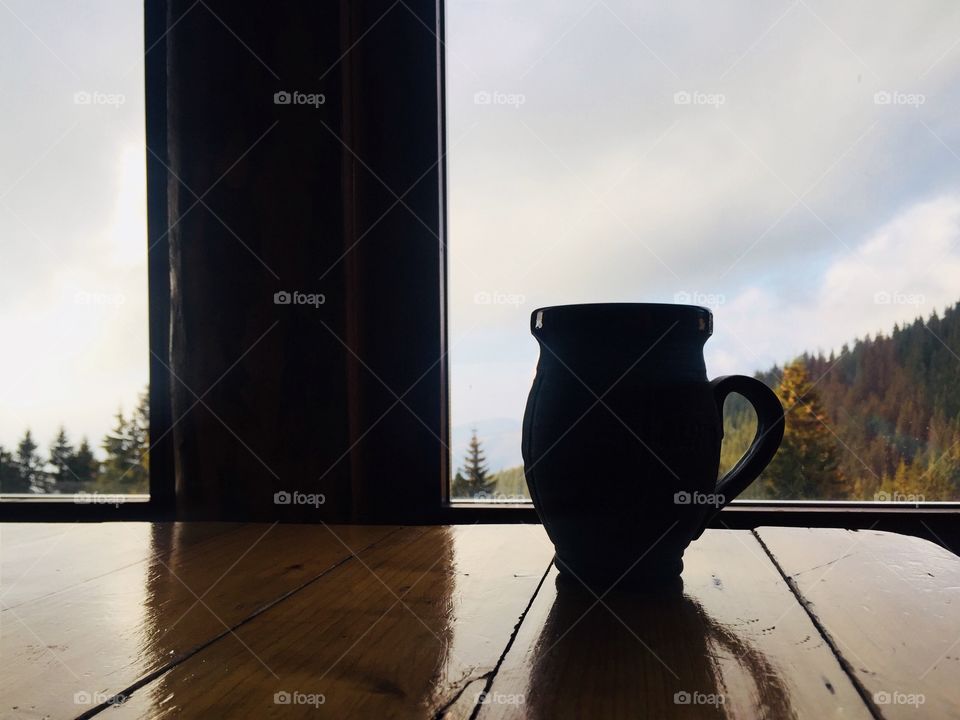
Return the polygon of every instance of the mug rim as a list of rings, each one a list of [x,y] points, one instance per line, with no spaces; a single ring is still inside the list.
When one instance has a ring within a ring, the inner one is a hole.
[[[594,303],[580,303],[551,305],[535,308],[532,313],[549,311],[578,310],[586,311],[590,310],[613,309],[626,310],[630,309],[659,311],[664,312],[679,312],[700,311],[712,316],[712,312],[708,307],[698,305],[678,303],[654,303],[632,302],[596,302]]]

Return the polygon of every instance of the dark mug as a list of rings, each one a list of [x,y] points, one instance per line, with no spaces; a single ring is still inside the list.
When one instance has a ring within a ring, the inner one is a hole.
[[[681,573],[683,552],[718,511],[756,479],[775,454],[783,436],[784,418],[781,402],[767,386],[753,378],[737,375],[707,380],[702,348],[712,333],[713,314],[706,308],[682,305],[625,303],[554,306],[533,311],[530,330],[540,345],[540,358],[524,415],[522,447],[525,475],[534,504],[555,549],[557,569],[603,591],[616,586],[634,586],[677,577]],[[742,394],[755,408],[759,425],[752,444],[734,468],[717,481],[722,435],[722,404],[729,393]]]

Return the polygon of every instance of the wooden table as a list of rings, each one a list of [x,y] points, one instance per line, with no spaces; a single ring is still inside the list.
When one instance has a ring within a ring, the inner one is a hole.
[[[596,596],[580,585],[557,580],[550,544],[540,526],[379,527],[306,525],[118,523],[110,524],[7,524],[0,527],[2,613],[0,619],[0,718],[332,717],[736,718],[959,718],[960,710],[960,558],[924,540],[880,532],[767,528],[751,531],[709,531],[687,551],[682,590]]]

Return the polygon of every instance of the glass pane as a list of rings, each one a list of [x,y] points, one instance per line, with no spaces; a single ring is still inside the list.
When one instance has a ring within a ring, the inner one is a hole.
[[[821,0],[788,4],[534,0],[520,3],[453,0],[446,2],[452,466],[462,474],[453,495],[509,494],[521,489],[520,425],[538,351],[529,331],[529,313],[538,306],[586,302],[671,302],[709,306],[714,312],[715,333],[706,346],[707,375],[754,374],[777,391],[788,409],[786,438],[777,459],[745,496],[760,499],[821,499],[918,502],[960,500],[960,113],[960,5],[944,0],[832,3]],[[754,417],[747,404],[731,399],[726,406],[727,441],[722,466],[728,468],[752,437]],[[471,460],[470,441],[475,429],[480,457]]]
[[[0,82],[5,100],[0,143],[0,234],[4,261],[0,266],[0,325],[6,341],[0,361],[2,379],[0,409],[0,491],[8,501],[17,494],[88,493],[77,501],[98,502],[113,494],[146,493],[148,345],[146,264],[143,3],[6,0],[0,8]]]

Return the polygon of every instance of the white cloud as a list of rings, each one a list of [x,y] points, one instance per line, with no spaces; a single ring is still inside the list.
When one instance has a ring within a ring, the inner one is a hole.
[[[953,193],[911,205],[861,240],[858,244],[831,262],[820,275],[811,277],[809,292],[799,299],[790,289],[752,286],[746,288],[715,312],[715,335],[707,345],[710,373],[749,372],[781,363],[804,351],[830,351],[867,334],[890,333],[895,323],[905,324],[960,301],[960,193]]]

